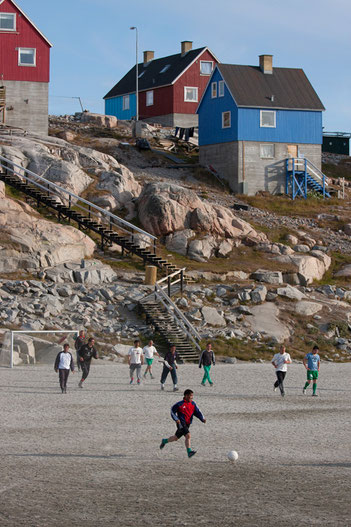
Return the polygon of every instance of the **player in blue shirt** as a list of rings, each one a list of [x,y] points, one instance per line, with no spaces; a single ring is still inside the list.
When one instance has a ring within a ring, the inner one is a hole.
[[[316,391],[317,387],[317,382],[320,366],[320,357],[318,353],[319,349],[315,344],[311,353],[306,354],[303,360],[303,363],[307,371],[307,380],[303,389],[303,394],[306,395],[306,390],[310,384],[312,379],[313,383],[313,392],[312,396],[317,397]]]

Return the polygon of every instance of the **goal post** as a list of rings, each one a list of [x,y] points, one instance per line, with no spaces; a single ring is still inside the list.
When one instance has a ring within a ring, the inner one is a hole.
[[[14,368],[14,360],[16,341],[16,336],[19,335],[36,335],[46,335],[50,334],[54,335],[58,334],[62,336],[59,341],[54,342],[48,341],[48,345],[56,346],[60,345],[70,336],[76,335],[78,337],[80,330],[58,330],[54,329],[50,330],[13,330],[5,329],[1,330],[2,335],[2,343],[0,351],[0,366]],[[33,363],[36,363],[34,350],[32,355],[29,351],[28,354],[28,361],[33,358]]]

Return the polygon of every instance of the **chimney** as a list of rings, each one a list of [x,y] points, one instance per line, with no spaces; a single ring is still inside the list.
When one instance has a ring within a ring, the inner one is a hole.
[[[144,66],[145,66],[151,61],[154,59],[154,51],[145,51],[143,52],[144,58]]]
[[[261,71],[265,74],[272,74],[273,72],[273,55],[260,55],[259,58],[259,64]]]
[[[182,41],[181,44],[181,56],[183,56],[189,51],[192,49],[192,41]]]

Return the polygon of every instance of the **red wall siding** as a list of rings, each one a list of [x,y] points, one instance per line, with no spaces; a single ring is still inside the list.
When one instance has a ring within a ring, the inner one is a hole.
[[[154,104],[151,106],[146,106],[146,91],[140,92],[139,97],[139,111],[140,119],[143,119],[156,116],[172,114],[173,112],[173,86],[167,86],[154,89]]]
[[[26,81],[39,82],[49,82],[50,56],[50,46],[23,15],[17,9],[10,0],[5,0],[0,6],[0,12],[11,13],[16,13],[16,31],[12,32],[0,31],[0,80],[2,75],[4,80]],[[18,52],[16,48],[36,48],[36,66],[18,66]]]
[[[174,86],[174,113],[191,114],[195,114],[199,102],[210,78],[210,75],[200,75],[200,61],[213,61],[213,69],[217,63],[217,62],[213,56],[208,51],[204,51],[191,66],[179,79]],[[198,102],[188,102],[184,101],[184,87],[198,87]]]

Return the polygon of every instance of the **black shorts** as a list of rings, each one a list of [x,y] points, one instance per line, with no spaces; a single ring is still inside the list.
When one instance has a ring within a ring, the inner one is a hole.
[[[183,425],[177,425],[177,429],[175,433],[175,434],[178,439],[185,435],[189,433],[189,426],[185,424]]]

